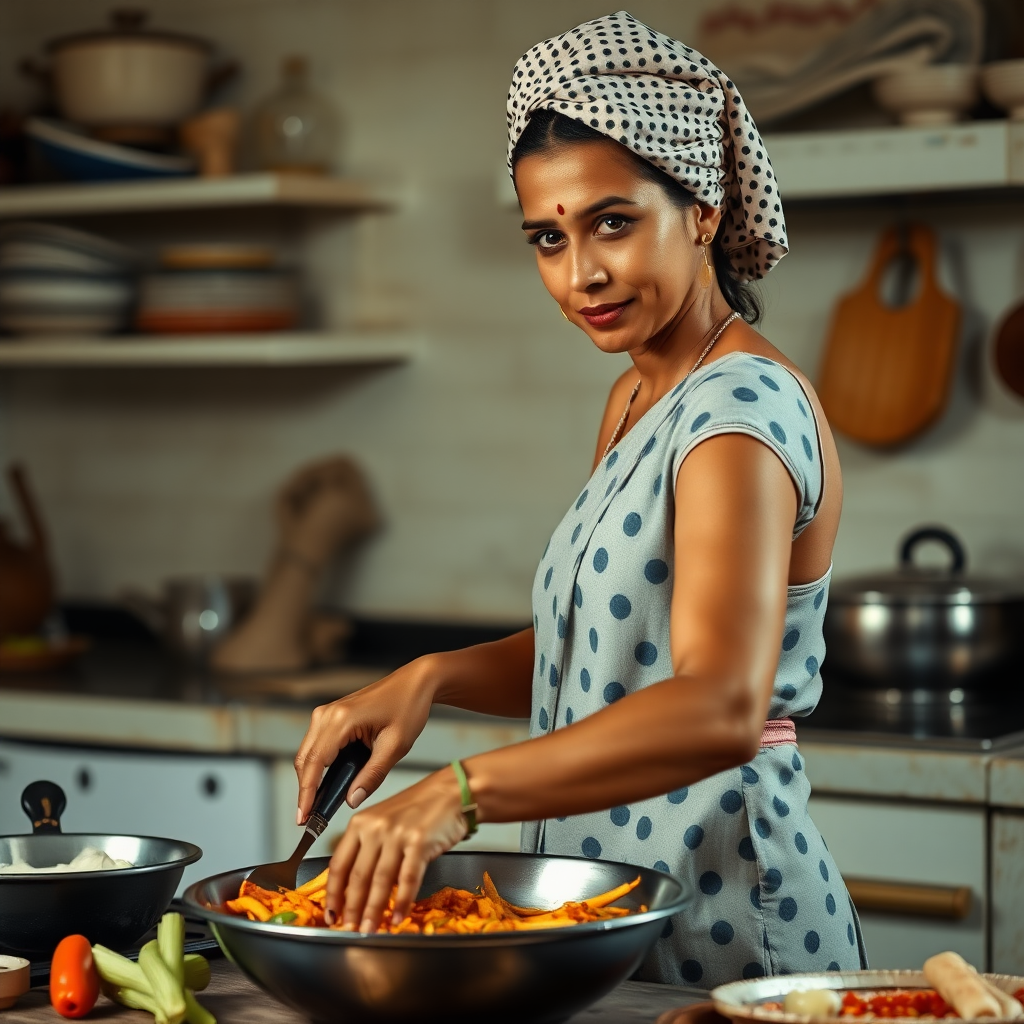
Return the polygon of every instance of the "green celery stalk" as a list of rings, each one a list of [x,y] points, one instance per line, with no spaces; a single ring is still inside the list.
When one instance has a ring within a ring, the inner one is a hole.
[[[119,986],[105,982],[101,985],[105,995],[113,1001],[130,1008],[142,1010],[150,1013],[154,1016],[156,1024],[167,1024],[167,1019],[162,1009],[153,996],[147,992],[143,992],[124,986]]]
[[[143,970],[153,996],[157,1003],[163,1010],[169,1024],[180,1024],[184,1020],[186,1007],[183,987],[161,956],[157,941],[150,941],[143,946],[139,954],[139,965]]]
[[[163,915],[158,925],[157,934],[157,941],[160,955],[164,962],[179,985],[184,985],[184,920],[181,914],[171,912]]]
[[[184,959],[184,987],[188,990],[195,992],[204,990],[210,984],[211,976],[210,966],[205,957],[200,954],[185,954]]]
[[[186,1013],[185,1018],[188,1024],[216,1024],[216,1019],[207,1009],[200,1005],[191,991],[185,990]]]
[[[129,988],[146,994],[151,989],[144,973],[139,965],[104,946],[97,944],[92,947],[93,959],[99,975],[102,980],[114,986]]]

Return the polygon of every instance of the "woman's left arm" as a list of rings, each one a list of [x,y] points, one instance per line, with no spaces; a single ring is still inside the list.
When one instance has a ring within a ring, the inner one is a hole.
[[[702,442],[686,457],[678,473],[676,488],[674,584],[671,613],[672,677],[626,697],[599,712],[545,736],[467,759],[464,763],[480,822],[521,821],[584,813],[660,795],[751,760],[757,753],[776,673],[785,618],[789,564],[797,501],[794,484],[779,458],[757,439],[728,433]],[[399,794],[354,815],[332,858],[327,907],[349,927],[375,931],[397,881],[395,917],[405,916],[419,889],[427,863],[457,843],[466,834],[455,772],[446,767]]]

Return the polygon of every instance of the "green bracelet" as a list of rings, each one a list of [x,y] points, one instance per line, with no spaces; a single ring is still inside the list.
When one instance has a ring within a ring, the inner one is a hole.
[[[468,827],[467,838],[477,833],[478,829],[476,814],[478,806],[473,800],[465,770],[459,760],[451,761],[451,767],[456,777],[460,787],[462,806],[461,810]]]

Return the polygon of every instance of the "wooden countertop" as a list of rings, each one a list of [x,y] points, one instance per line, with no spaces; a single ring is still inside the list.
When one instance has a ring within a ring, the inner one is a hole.
[[[200,1001],[217,1019],[218,1024],[306,1024],[305,1019],[258,988],[226,959],[211,960],[212,978],[210,987],[200,994]],[[708,997],[700,990],[627,981],[597,1003],[573,1016],[567,1024],[652,1024],[662,1013],[675,1008],[700,1002]],[[57,1024],[62,1020],[50,1006],[47,988],[37,988],[24,995],[13,1009],[0,1012],[0,1024]],[[101,996],[97,1006],[82,1021],[94,1023],[120,1021],[124,1024],[152,1024],[153,1019],[149,1014],[124,1008]]]

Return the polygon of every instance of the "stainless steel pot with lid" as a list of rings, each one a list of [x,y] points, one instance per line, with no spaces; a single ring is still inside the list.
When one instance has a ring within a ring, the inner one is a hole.
[[[822,670],[827,681],[866,691],[924,691],[958,700],[1010,696],[1015,677],[1018,681],[1024,664],[1024,581],[1002,580],[968,573],[966,552],[960,540],[944,527],[926,526],[912,531],[900,544],[898,569],[839,581],[831,588],[824,626],[827,657]],[[946,548],[950,564],[944,569],[921,567],[914,555],[925,542],[937,542]]]

